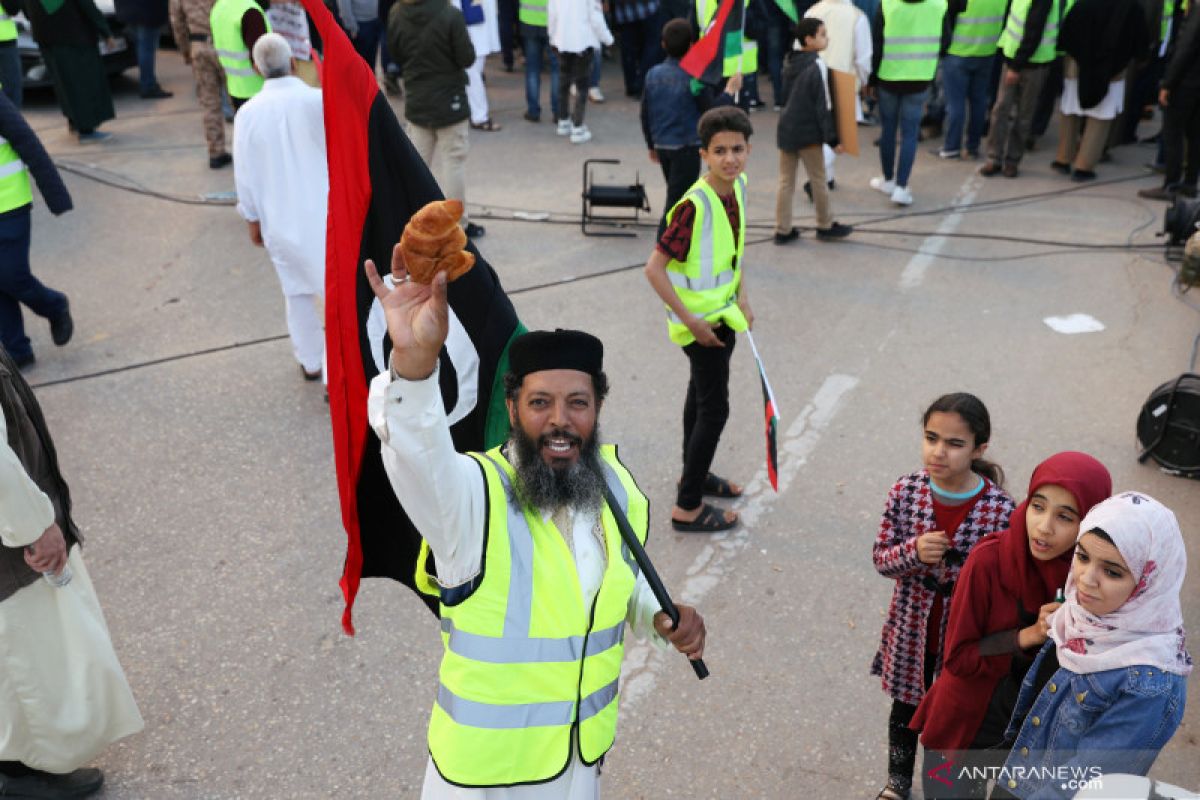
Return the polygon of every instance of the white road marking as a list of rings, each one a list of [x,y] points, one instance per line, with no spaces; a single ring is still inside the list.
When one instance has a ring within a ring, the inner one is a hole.
[[[911,258],[900,276],[899,287],[902,291],[912,289],[921,284],[928,268],[948,242],[945,235],[954,232],[960,225],[964,217],[963,210],[956,210],[943,218],[936,230],[936,234],[926,238],[919,248],[919,252]],[[963,184],[953,203],[955,207],[962,207],[971,204],[982,185],[982,177],[973,172]]]
[[[751,530],[762,515],[770,510],[777,497],[785,492],[816,447],[823,433],[842,405],[846,396],[859,382],[859,378],[843,374],[834,374],[827,377],[813,398],[788,429],[779,443],[779,495],[771,489],[765,465],[759,469],[745,488],[743,497],[734,504],[742,523],[734,530],[712,536],[710,544],[704,547],[687,571],[687,578],[675,594],[674,600],[696,606],[710,590],[716,587],[733,566],[730,562],[749,545]],[[621,685],[622,706],[627,709],[652,691],[666,657],[683,659],[678,653],[659,651],[646,641],[627,645]]]
[[[1043,320],[1045,324],[1058,333],[1067,334],[1095,333],[1105,330],[1105,325],[1094,317],[1083,313],[1077,313],[1065,316],[1054,316],[1048,317]]]

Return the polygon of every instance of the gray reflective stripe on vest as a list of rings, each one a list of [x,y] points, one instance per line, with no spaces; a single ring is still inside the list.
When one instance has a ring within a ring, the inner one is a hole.
[[[1018,17],[1014,14],[1010,14],[1008,18],[1007,31],[1018,39],[1022,38],[1025,27],[1025,19]],[[1059,27],[1059,23],[1048,20],[1044,28],[1044,34],[1056,33]]]
[[[614,681],[582,699],[580,706],[579,720],[582,722],[596,715],[602,711],[616,698],[618,689],[618,679]]]
[[[1004,21],[1004,16],[978,17],[965,17],[959,16],[956,23],[958,25],[991,24],[1000,23]]]
[[[0,22],[5,22],[12,21],[13,18],[9,15],[0,13]]]
[[[668,276],[673,286],[699,292],[718,286],[713,279],[713,252],[714,248],[713,233],[713,215],[711,202],[707,194],[701,187],[687,194],[686,198],[703,205],[703,220],[700,236],[701,275],[693,280],[685,274],[672,270],[668,270]]]
[[[448,646],[451,652],[468,659],[488,663],[556,663],[576,661],[583,657],[586,637],[586,655],[593,655],[607,650],[623,641],[624,622],[610,628],[592,632],[588,637],[581,636],[557,638],[501,638],[481,635],[459,630],[450,618],[442,618],[441,630],[449,635]]]
[[[716,314],[720,314],[734,305],[736,301],[732,301],[717,309],[710,312],[706,312],[705,317],[711,316]],[[675,324],[683,325],[684,323],[677,316],[674,312],[668,309],[667,313],[670,321]]]
[[[507,639],[522,639],[528,637],[532,613],[533,577],[533,551],[532,534],[520,508],[512,502],[506,502],[510,556],[509,594],[507,602],[503,635]],[[485,456],[492,462],[504,487],[506,499],[513,496],[511,481],[505,470],[490,456]]]
[[[606,483],[622,512],[627,514],[629,505],[628,494],[614,469],[607,462],[601,461]],[[628,565],[636,579],[639,574],[640,569],[629,548],[622,536],[621,554],[624,561]]]
[[[965,45],[972,44],[994,44],[998,41],[999,35],[989,36],[965,36],[955,33],[952,37],[952,43]]]
[[[224,67],[223,70],[227,76],[244,77],[253,77],[258,74],[252,69],[234,68]]]
[[[499,705],[476,702],[459,697],[444,685],[439,685],[437,703],[456,723],[472,727],[492,729],[521,729],[534,727],[571,725],[574,719],[575,701],[561,701],[542,703]]]
[[[233,51],[229,50],[216,49],[215,51],[218,57],[234,60],[243,61],[250,61],[251,58],[249,50],[237,50]]]
[[[920,52],[911,52],[891,53],[885,48],[883,58],[889,61],[896,61],[919,60],[923,61],[932,60],[936,60],[937,56],[936,51]]]
[[[479,728],[494,729],[521,729],[535,727],[572,725],[575,715],[575,703],[571,701],[559,701],[543,703],[496,705],[467,700],[455,694],[444,685],[439,685],[437,703],[458,724]],[[617,697],[619,680],[615,680],[584,698],[579,704],[579,721],[583,722],[604,710]]]
[[[0,165],[0,179],[7,178],[19,173],[26,171],[26,166],[22,161],[18,160]]]
[[[900,45],[931,44],[940,44],[940,37],[919,36],[903,37],[893,36],[885,38],[885,50],[889,44]]]

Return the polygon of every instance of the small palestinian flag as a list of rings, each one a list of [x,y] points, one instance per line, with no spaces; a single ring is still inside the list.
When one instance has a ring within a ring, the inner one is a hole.
[[[433,177],[403,131],[368,67],[320,0],[302,0],[324,40],[324,118],[329,175],[326,269],[326,341],[330,407],[340,504],[348,543],[341,585],[345,602],[342,624],[353,635],[352,608],[362,577],[389,577],[414,589],[434,614],[439,612],[436,598],[419,593],[415,584],[422,539],[396,499],[383,467],[380,442],[367,423],[367,396],[370,379],[387,368],[391,347],[382,310],[366,280],[362,263],[371,258],[385,275],[390,274],[391,252],[411,216],[429,202],[444,198]],[[476,267],[449,286],[450,332],[440,360],[440,384],[455,446],[459,451],[487,449],[507,439],[508,423],[502,388],[509,342],[524,330],[493,269],[471,243],[467,247],[476,257]]]
[[[733,72],[725,68],[728,63],[736,64],[743,52],[744,25],[744,0],[722,0],[716,13],[704,28],[698,41],[692,46],[681,60],[680,65],[688,74],[704,83],[715,86],[721,84],[723,75]]]
[[[747,338],[750,343],[759,372],[764,402],[766,446],[766,456],[768,476],[773,489],[778,493],[778,465],[777,432],[779,420],[779,411],[764,368],[763,363],[751,334],[747,331]]]

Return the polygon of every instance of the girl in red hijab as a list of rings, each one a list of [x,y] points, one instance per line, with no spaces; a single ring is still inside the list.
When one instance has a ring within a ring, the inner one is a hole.
[[[987,772],[977,767],[1000,766],[1006,753],[1000,746],[1024,675],[1048,635],[1047,618],[1061,604],[1054,599],[1067,580],[1079,525],[1086,512],[1111,494],[1111,476],[1099,461],[1081,452],[1060,452],[1041,463],[1033,472],[1026,501],[1013,512],[1008,530],[983,538],[969,554],[953,593],[945,641],[943,670],[923,699],[911,724],[926,751],[923,779],[925,798],[985,798]]]

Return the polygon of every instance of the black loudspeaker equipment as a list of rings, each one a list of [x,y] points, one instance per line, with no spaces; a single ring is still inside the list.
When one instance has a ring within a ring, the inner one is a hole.
[[[1163,232],[1169,236],[1168,246],[1175,247],[1183,245],[1197,230],[1200,220],[1200,199],[1178,196],[1172,205],[1167,208],[1164,218],[1164,228]]]
[[[583,183],[581,229],[585,236],[636,236],[634,231],[623,230],[598,232],[588,228],[597,224],[622,228],[630,222],[637,225],[640,211],[650,212],[650,206],[644,186],[640,181],[640,175],[635,174],[634,183],[621,185],[601,185],[593,181],[591,164],[620,164],[618,159],[587,159],[583,165]],[[627,216],[602,216],[595,213],[596,207],[633,209],[632,220]]]
[[[1167,471],[1191,478],[1200,478],[1200,375],[1185,372],[1176,379],[1163,384],[1153,391],[1143,406],[1137,421],[1137,437],[1143,449],[1138,458],[1139,463],[1151,457]]]

